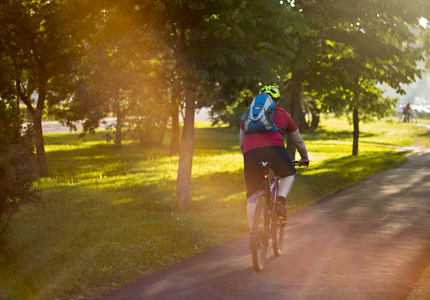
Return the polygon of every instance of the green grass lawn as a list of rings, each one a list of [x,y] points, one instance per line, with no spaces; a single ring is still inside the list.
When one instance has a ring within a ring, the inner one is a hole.
[[[238,132],[225,127],[211,128],[207,122],[197,123],[192,179],[192,205],[189,212],[177,210],[175,199],[178,157],[168,155],[168,140],[163,147],[153,148],[135,143],[125,143],[121,150],[116,150],[104,140],[103,131],[88,137],[86,142],[81,141],[76,134],[46,134],[45,139],[50,176],[39,181],[43,196],[41,202],[24,207],[11,221],[12,248],[10,252],[0,260],[0,298],[9,299],[75,299],[81,297],[95,297],[183,259],[247,232],[245,187],[243,177],[243,163],[238,144]],[[361,125],[359,156],[352,157],[351,125],[344,120],[325,117],[322,121],[321,129],[303,134],[311,159],[311,167],[299,169],[294,187],[288,199],[288,212],[293,213],[341,188],[392,167],[403,161],[408,153],[395,148],[416,144],[425,146],[429,142],[425,129],[408,124],[399,124],[393,119]]]

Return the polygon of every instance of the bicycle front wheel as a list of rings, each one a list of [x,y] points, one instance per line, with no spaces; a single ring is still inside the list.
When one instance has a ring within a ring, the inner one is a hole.
[[[279,256],[281,255],[284,241],[284,229],[285,225],[283,220],[276,220],[276,218],[273,222],[272,230],[273,250],[275,256]]]
[[[266,204],[260,201],[256,207],[252,229],[251,247],[253,264],[254,270],[259,273],[264,267],[266,258],[266,254],[268,245],[268,216]]]

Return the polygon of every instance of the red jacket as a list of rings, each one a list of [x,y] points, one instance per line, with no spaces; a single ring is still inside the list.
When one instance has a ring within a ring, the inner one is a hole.
[[[268,131],[263,133],[255,134],[246,134],[243,144],[244,153],[252,149],[270,146],[281,146],[285,147],[283,134],[280,132]],[[297,127],[290,115],[282,108],[276,106],[274,117],[274,121],[276,126],[284,132],[291,133],[297,130]],[[244,130],[243,124],[241,124],[241,129]]]

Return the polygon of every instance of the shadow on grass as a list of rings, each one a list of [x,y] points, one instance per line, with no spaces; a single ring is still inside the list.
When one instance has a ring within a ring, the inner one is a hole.
[[[218,149],[227,150],[238,150],[239,142],[239,130],[230,128],[195,128],[195,149],[203,149],[220,150]]]
[[[168,148],[153,148],[155,147],[145,148],[138,144],[133,144],[125,145],[120,149],[114,149],[111,145],[103,144],[95,144],[84,148],[79,146],[75,149],[64,149],[53,151],[49,151],[46,155],[49,168],[52,172],[51,176],[72,176],[78,174],[83,174],[90,170],[94,172],[100,171],[104,175],[106,173],[111,174],[116,172],[117,174],[126,173],[135,170],[137,164],[143,161],[150,161],[164,157],[169,157]]]
[[[320,140],[324,141],[329,140],[336,140],[340,139],[345,140],[352,139],[353,135],[354,134],[350,131],[328,131],[324,129],[319,129],[315,130],[311,130],[307,131],[302,134],[305,141],[313,141]],[[376,136],[375,134],[369,133],[365,132],[367,133],[360,133],[360,138],[367,138]]]
[[[421,137],[429,137],[430,135],[430,131],[426,132],[424,132],[416,136]]]
[[[171,173],[176,171],[177,156],[173,158],[169,155],[167,147],[146,147],[138,143],[127,144],[121,149],[114,149],[111,145],[102,142],[88,146],[47,152],[47,157],[53,170],[53,176],[74,177],[72,176],[88,173],[87,180],[78,185],[82,190],[90,189],[95,193],[112,196],[108,198],[122,198],[124,203],[135,202],[139,203],[138,207],[156,211],[161,210],[173,211],[176,207],[176,181],[167,177],[155,183],[146,181],[154,174],[160,175],[156,170],[161,158],[167,158],[162,162],[172,164],[166,171]],[[388,152],[383,157],[380,153],[366,154],[356,157],[344,157],[324,162],[316,167],[303,170],[298,173],[298,177],[306,187],[306,190],[316,197],[328,195],[338,189],[347,186],[363,179],[374,173],[388,169],[404,159],[405,154],[401,152],[396,153]],[[230,173],[226,171],[192,178],[192,196],[198,201],[208,199],[223,199],[231,195],[246,191],[242,172]],[[196,128],[196,148],[205,149],[232,149],[237,147],[237,130],[226,128]],[[347,131],[331,132],[322,129],[305,133],[305,140],[329,140],[351,138],[351,133]],[[95,176],[94,172],[100,172],[100,180],[95,182],[88,180],[90,176]],[[152,169],[145,169],[146,165],[142,165],[142,161],[149,161]],[[379,142],[368,142],[374,144],[387,145]],[[372,137],[372,134],[366,134],[362,137]],[[69,189],[63,185],[61,189]],[[124,178],[115,178],[123,175]]]
[[[56,133],[48,133],[44,134],[45,145],[55,145],[74,144],[78,144],[86,141],[90,141],[94,142],[95,141],[106,142],[106,136],[107,130],[101,130],[93,134],[87,134],[84,139],[79,137],[81,132]]]
[[[193,199],[190,209],[185,212],[177,208],[176,200],[176,181],[172,179],[164,179],[157,182],[135,181],[131,186],[124,182],[118,182],[117,186],[95,182],[83,182],[70,186],[54,186],[45,188],[44,193],[48,209],[53,211],[47,215],[67,215],[67,225],[76,222],[83,224],[95,224],[111,228],[111,224],[115,224],[119,227],[124,227],[120,220],[126,218],[125,223],[131,226],[139,226],[143,235],[169,235],[168,240],[185,239],[177,244],[191,243],[188,248],[196,253],[203,249],[213,245],[213,241],[209,238],[212,234],[210,229],[222,232],[222,240],[233,237],[231,235],[242,233],[244,227],[240,220],[233,221],[244,216],[246,199],[239,197],[228,198],[244,192],[244,187],[242,174],[222,172],[197,177],[192,179],[192,195]],[[234,230],[227,224],[233,224]]]
[[[172,211],[176,209],[176,181],[167,177],[151,183],[146,181],[155,171],[136,165],[144,161],[148,161],[155,166],[160,158],[169,157],[167,149],[140,148],[138,144],[125,145],[123,149],[117,150],[106,144],[96,144],[89,147],[66,150],[52,151],[47,153],[48,159],[54,166],[53,176],[65,176],[70,177],[81,174],[89,173],[88,177],[99,170],[101,179],[89,182],[85,180],[72,186],[71,189],[81,188],[83,193],[86,189],[91,189],[93,193],[100,193],[102,198],[107,196],[112,199],[120,198],[125,202],[138,202],[137,208],[143,208],[156,211]],[[380,153],[366,154],[356,157],[348,156],[324,162],[314,168],[304,169],[298,172],[298,178],[306,188],[307,192],[316,197],[325,196],[340,188],[350,185],[363,179],[374,173],[383,171],[404,160],[405,152],[388,152],[381,157]],[[242,172],[221,172],[192,178],[192,195],[195,200],[216,201],[216,199],[223,199],[246,190]],[[328,139],[334,136],[327,131],[322,139]],[[174,165],[167,172],[175,172],[178,166]],[[63,185],[59,189],[66,189],[66,194],[68,188]],[[172,160],[169,164],[174,164],[177,162]],[[203,129],[210,130],[220,131],[218,129]],[[346,131],[340,134],[345,135]]]
[[[323,161],[321,165],[314,169],[310,168],[298,173],[298,176],[311,194],[320,198],[328,195],[339,189],[353,184],[380,172],[384,171],[395,166],[404,160],[407,152],[388,152],[383,155],[379,153],[371,153],[358,156],[350,156],[337,159]]]
[[[162,179],[155,182],[149,183],[145,180],[146,176],[140,176],[147,171],[143,169],[131,172],[127,171],[128,178],[124,179],[117,179],[116,173],[106,174],[100,181],[96,180],[90,182],[86,181],[80,181],[67,185],[52,186],[44,188],[44,193],[49,193],[52,197],[61,201],[77,202],[88,201],[97,207],[101,205],[106,205],[109,203],[120,206],[126,204],[130,206],[130,209],[137,209],[147,211],[171,212],[177,210],[176,201],[176,180],[172,179]],[[200,206],[200,202],[204,203],[208,201],[212,203],[218,202],[234,194],[244,192],[245,187],[242,172],[235,173],[221,172],[196,177],[192,179],[192,184],[191,191],[193,199],[192,208],[196,208]],[[245,198],[242,202],[246,202]]]

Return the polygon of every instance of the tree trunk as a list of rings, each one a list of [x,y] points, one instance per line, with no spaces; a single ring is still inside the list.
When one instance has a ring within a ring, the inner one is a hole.
[[[179,162],[177,178],[177,203],[179,208],[186,209],[190,207],[191,201],[191,178],[194,143],[194,129],[195,107],[194,93],[188,90],[186,101],[186,103],[184,123],[181,146],[180,144]]]
[[[179,137],[180,133],[179,122],[179,92],[178,88],[174,88],[171,95],[171,101],[170,106],[171,104],[170,113],[171,111],[172,129],[172,135],[170,145],[170,153],[171,155],[175,155],[179,153]]]
[[[173,111],[171,115],[172,125],[172,134],[170,146],[170,153],[171,155],[175,155],[179,153],[179,137],[180,133],[179,124],[179,107],[176,105],[172,105],[174,106]]]
[[[116,119],[116,127],[115,144],[115,148],[120,149],[122,146],[122,135],[123,119],[120,102],[119,96],[117,93],[115,101]]]
[[[312,112],[311,115],[312,116],[311,127],[313,129],[317,129],[319,125],[320,119],[320,114],[317,112]]]
[[[42,126],[42,112],[37,109],[33,113],[32,117],[34,125],[35,133],[36,153],[38,168],[39,176],[43,177],[49,175],[46,159],[46,155],[44,146],[44,142]]]
[[[38,87],[38,91],[39,95],[38,96],[37,107],[34,116],[37,118],[33,118],[34,122],[35,129],[36,145],[36,152],[39,171],[39,176],[48,176],[49,174],[46,159],[46,155],[44,146],[44,142],[42,124],[42,118],[45,104],[47,85],[47,80],[41,79]],[[31,97],[31,95],[28,96]]]
[[[291,82],[292,80],[291,101],[291,115],[299,130],[301,130],[300,117],[301,112],[300,114],[301,107],[300,103],[301,89],[302,84],[301,75],[299,71],[293,71],[292,73],[292,77]]]
[[[313,129],[317,129],[319,125],[320,119],[320,115],[321,109],[318,108],[314,100],[312,103],[311,110],[311,122],[310,127]]]
[[[33,91],[31,90],[27,90],[27,94],[24,93],[20,80],[16,78],[16,90],[20,100],[27,106],[27,112],[29,112],[33,121],[34,127],[35,132],[34,133],[36,148],[36,156],[38,168],[38,175],[42,177],[49,175],[46,159],[46,154],[44,146],[44,142],[42,124],[42,118],[44,109],[44,105],[46,96],[46,82],[42,81],[39,85],[39,94],[36,109],[32,106],[31,95]]]
[[[300,71],[293,70],[291,80],[292,84],[291,91],[291,109],[290,113],[295,123],[300,131],[302,131],[301,125],[302,121],[301,115],[303,114],[302,111],[300,101],[302,82],[302,75]],[[287,151],[292,158],[295,159],[295,153],[296,149],[294,144],[291,138],[287,134]]]
[[[353,134],[353,148],[352,155],[356,156],[358,154],[359,133],[359,121],[358,108],[357,104],[355,104],[353,110],[353,125],[354,129]]]
[[[164,137],[166,130],[167,125],[169,116],[166,114],[164,114],[160,123],[160,126],[162,126],[161,130],[160,128],[160,133],[157,140],[155,142],[156,146],[157,144],[158,146],[163,144]]]
[[[195,102],[197,94],[194,89],[196,82],[190,72],[187,72],[189,76],[184,76],[185,81],[184,85],[185,103],[185,110],[184,123],[181,143],[180,148],[178,169],[177,182],[177,204],[180,209],[188,209],[191,205],[191,186],[192,164],[194,148],[194,132],[195,110]],[[191,25],[191,34],[190,49],[198,49],[199,27],[200,19],[195,19]],[[187,47],[185,41],[186,35],[184,23],[183,22],[181,30],[182,47],[185,49]],[[188,62],[189,65],[193,65],[193,63]],[[182,72],[184,72],[186,66]]]
[[[295,145],[290,135],[287,134],[286,136],[287,140],[287,145],[286,150],[289,155],[290,155],[293,160],[295,160],[295,154],[296,150]]]
[[[307,122],[306,121],[305,114],[303,110],[300,102],[299,101],[299,106],[298,115],[299,123],[298,127],[300,132],[304,132],[309,129],[309,126]]]

